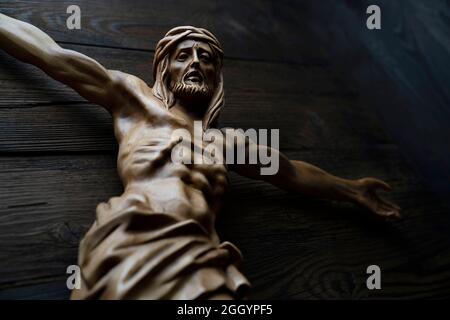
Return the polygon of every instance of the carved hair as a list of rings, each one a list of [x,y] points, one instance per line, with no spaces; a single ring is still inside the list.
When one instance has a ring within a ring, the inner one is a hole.
[[[179,42],[189,39],[205,42],[210,46],[213,52],[213,58],[217,67],[217,73],[215,90],[208,107],[203,118],[203,129],[205,130],[209,127],[214,124],[224,104],[223,75],[221,70],[223,59],[223,51],[219,42],[215,36],[210,32],[204,29],[190,26],[182,26],[171,29],[157,44],[153,64],[153,74],[155,81],[152,91],[156,97],[162,100],[167,110],[174,105],[175,101],[174,95],[169,88],[169,56],[172,51]]]

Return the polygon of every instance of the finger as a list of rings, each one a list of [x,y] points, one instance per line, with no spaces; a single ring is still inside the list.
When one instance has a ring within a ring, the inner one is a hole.
[[[380,215],[387,218],[401,218],[401,216],[399,212],[394,210],[384,209],[380,209],[379,214]]]
[[[401,207],[400,207],[394,203],[384,199],[380,198],[380,200],[383,204],[392,208],[396,210],[397,211],[401,211]]]
[[[389,206],[380,205],[380,211],[381,211],[383,216],[390,218],[392,217],[395,218],[400,218],[401,216],[399,211],[394,208],[388,207]]]
[[[394,203],[378,195],[376,195],[377,200],[384,205],[394,209],[398,211],[402,210],[401,209],[401,207],[400,207]]]
[[[385,191],[392,191],[392,187],[390,185],[383,181],[378,179],[374,179],[374,181],[373,181],[376,187],[383,189]]]
[[[397,218],[397,219],[401,218],[401,214],[397,211],[391,211],[387,217],[388,218]]]
[[[394,221],[402,218],[400,217],[402,216],[396,215],[389,215],[391,216],[386,216],[385,219],[387,221]]]
[[[361,203],[359,203],[368,209],[375,214],[382,217],[387,218],[400,218],[401,216],[399,211],[400,210],[396,208],[387,203],[375,195],[373,199],[369,202],[366,197]]]
[[[373,197],[374,201],[376,201],[378,207],[389,210],[396,209],[392,206],[391,206],[389,202],[378,195],[379,194],[374,193]]]

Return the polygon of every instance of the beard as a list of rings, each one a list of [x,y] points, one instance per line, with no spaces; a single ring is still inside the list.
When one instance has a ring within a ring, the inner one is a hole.
[[[182,101],[193,103],[202,104],[208,103],[212,96],[213,92],[211,88],[203,82],[199,84],[193,83],[187,84],[183,82],[178,82],[170,84],[170,89],[176,97]]]

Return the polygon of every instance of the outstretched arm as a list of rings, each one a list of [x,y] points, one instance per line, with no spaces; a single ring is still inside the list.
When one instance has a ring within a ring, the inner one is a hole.
[[[258,164],[239,164],[231,165],[230,169],[241,175],[254,179],[266,181],[280,188],[290,192],[297,192],[322,198],[341,201],[347,201],[355,203],[366,208],[376,214],[383,217],[400,217],[400,208],[396,205],[382,198],[377,194],[377,190],[391,191],[391,187],[386,183],[380,180],[373,178],[365,178],[354,180],[348,180],[332,175],[313,165],[301,161],[289,160],[285,155],[270,147],[258,145],[247,138],[241,136],[237,143],[245,144],[245,148],[247,155],[251,152],[257,153],[270,154],[271,159],[279,158],[279,162],[278,171],[272,175],[261,175],[261,168],[264,167],[258,160]]]
[[[113,90],[114,85],[120,77],[120,72],[107,70],[96,61],[80,53],[74,51],[61,48],[57,43],[46,34],[39,29],[30,24],[9,17],[0,13],[0,48],[21,61],[32,64],[38,67],[53,78],[71,87],[88,100],[110,109],[117,99],[116,95],[119,90]]]

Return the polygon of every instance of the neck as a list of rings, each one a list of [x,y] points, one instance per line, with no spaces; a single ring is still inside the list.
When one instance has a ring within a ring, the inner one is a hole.
[[[177,100],[175,104],[171,107],[170,111],[174,114],[180,116],[184,119],[191,123],[195,121],[203,121],[204,111],[207,109],[202,107],[201,105],[194,105],[185,103],[181,103],[183,102]]]

